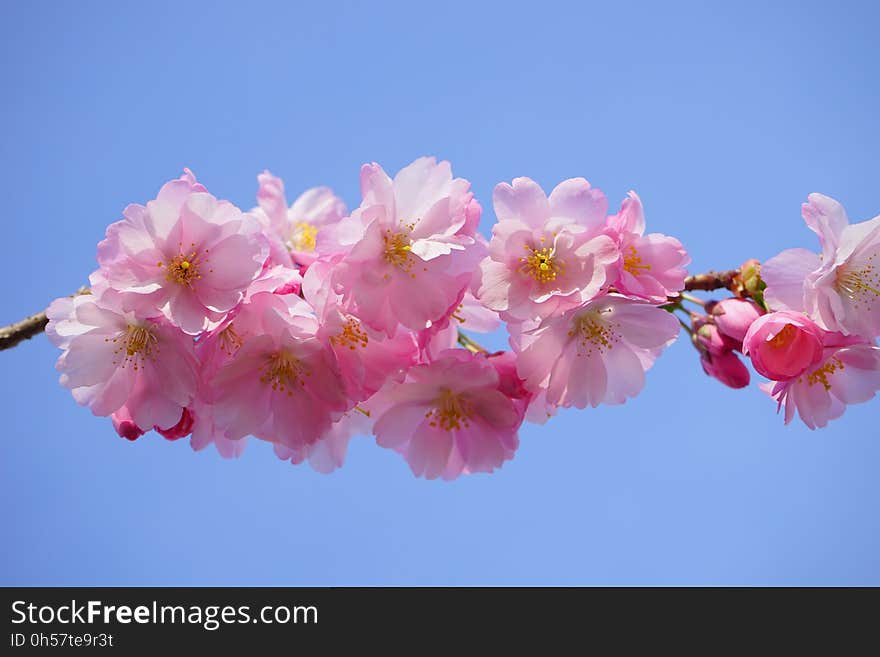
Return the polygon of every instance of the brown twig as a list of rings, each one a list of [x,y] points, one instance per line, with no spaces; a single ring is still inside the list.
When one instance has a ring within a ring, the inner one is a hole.
[[[736,277],[740,275],[740,270],[729,270],[721,272],[710,271],[705,273],[689,276],[685,280],[685,285],[684,289],[688,291],[710,291],[720,289],[729,289],[735,281]]]
[[[45,311],[33,315],[13,324],[0,328],[0,350],[5,350],[13,347],[17,345],[21,342],[29,339],[43,332],[48,322]],[[90,290],[86,287],[81,287],[78,291],[70,296],[76,296],[84,294],[89,294]]]

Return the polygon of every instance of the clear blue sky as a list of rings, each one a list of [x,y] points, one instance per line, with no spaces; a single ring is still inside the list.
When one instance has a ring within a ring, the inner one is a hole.
[[[880,214],[878,105],[877,4],[872,2],[604,3],[215,3],[5,2],[0,5],[0,192],[3,200],[2,323],[21,318],[80,286],[94,267],[95,245],[126,204],[151,199],[161,184],[188,165],[214,193],[250,208],[263,167],[283,177],[291,192],[318,184],[330,184],[354,207],[361,162],[376,160],[392,171],[425,153],[451,160],[456,174],[470,179],[485,208],[483,231],[492,225],[491,191],[496,182],[527,174],[549,189],[564,177],[586,176],[616,204],[630,188],[639,191],[651,229],[679,236],[693,254],[693,270],[734,266],[749,257],[768,258],[784,248],[815,245],[799,216],[800,202],[813,190],[840,198],[855,221]],[[109,423],[78,407],[56,380],[55,351],[43,336],[0,356],[0,413],[4,451],[0,464],[0,585],[683,584],[880,584],[880,442],[876,426],[879,401],[853,408],[823,432],[784,426],[758,387],[733,392],[706,378],[686,340],[675,344],[650,373],[644,394],[624,406],[566,412],[544,427],[526,426],[517,458],[495,475],[466,477],[451,484],[415,480],[400,456],[356,438],[346,468],[329,477],[279,462],[265,445],[252,445],[239,462],[151,436],[132,444],[116,437]]]

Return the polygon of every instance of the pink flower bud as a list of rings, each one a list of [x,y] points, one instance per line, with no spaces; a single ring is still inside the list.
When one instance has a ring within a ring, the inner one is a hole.
[[[714,305],[712,309],[713,319],[720,332],[738,343],[742,343],[747,331],[753,322],[761,316],[761,312],[757,305],[748,300],[736,298],[729,298],[721,301]]]
[[[706,353],[701,354],[701,363],[705,373],[731,388],[737,389],[747,387],[750,381],[750,374],[747,368],[732,350],[714,354]]]
[[[791,311],[779,311],[762,316],[753,322],[744,339],[743,353],[749,355],[756,370],[773,381],[785,381],[798,377],[809,368],[822,360],[824,331],[805,315]]]
[[[119,436],[124,438],[130,441],[134,441],[146,433],[138,427],[131,418],[131,414],[126,406],[122,406],[111,415],[111,420],[114,427]]]
[[[696,325],[695,334],[696,347],[702,352],[707,352],[711,355],[722,354],[733,350],[740,347],[738,343],[719,331],[718,327],[714,324],[701,322]]]
[[[158,433],[168,440],[176,440],[189,435],[192,431],[194,421],[194,417],[188,408],[184,408],[179,423],[168,429],[160,429],[158,426],[154,428]]]

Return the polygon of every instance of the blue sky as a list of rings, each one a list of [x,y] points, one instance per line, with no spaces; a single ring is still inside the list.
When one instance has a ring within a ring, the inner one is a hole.
[[[749,257],[768,258],[784,248],[816,245],[799,217],[800,204],[811,190],[834,195],[857,221],[879,214],[877,113],[880,70],[875,31],[880,12],[871,2],[684,3],[622,2],[585,3],[112,3],[12,2],[0,4],[0,191],[4,204],[2,323],[19,319],[83,284],[94,266],[95,245],[126,204],[151,199],[161,184],[188,165],[215,194],[251,208],[259,172],[266,167],[284,178],[290,193],[318,184],[330,185],[355,207],[360,163],[374,160],[393,171],[424,153],[451,160],[455,174],[469,178],[485,209],[483,232],[491,230],[491,188],[500,181],[527,174],[549,189],[563,178],[585,176],[616,204],[630,188],[641,194],[650,229],[678,236],[693,254],[693,271],[735,266]],[[876,431],[877,401],[854,407],[824,431],[787,427],[757,387],[732,392],[702,375],[694,349],[680,340],[657,363],[641,396],[620,407],[565,412],[545,426],[525,426],[516,458],[497,473],[448,483],[416,481],[401,458],[365,437],[354,440],[346,468],[329,477],[278,461],[265,445],[252,445],[238,462],[149,435],[133,445],[116,437],[108,420],[93,417],[57,384],[54,349],[43,336],[0,355],[0,406],[6,454],[0,463],[1,585],[690,584],[880,584],[880,445]]]

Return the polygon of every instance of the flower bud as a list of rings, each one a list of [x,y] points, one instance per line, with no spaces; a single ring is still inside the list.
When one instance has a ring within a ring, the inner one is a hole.
[[[755,259],[750,259],[741,265],[740,270],[740,277],[744,290],[751,295],[761,295],[765,286],[760,276],[761,268],[761,262]]]
[[[731,388],[737,389],[747,387],[750,381],[750,372],[733,351],[729,350],[714,354],[706,353],[701,354],[701,363],[705,373]]]
[[[753,322],[744,338],[743,353],[749,355],[756,370],[767,378],[776,381],[785,381],[798,377],[809,368],[822,360],[824,331],[805,315],[791,311],[778,311],[762,316]]]
[[[718,327],[714,324],[706,322],[698,322],[695,328],[694,339],[695,345],[700,351],[711,355],[722,354],[739,347],[738,343],[719,331]]]
[[[756,304],[748,300],[736,298],[729,298],[719,302],[712,307],[712,314],[715,323],[721,333],[741,344],[751,324],[761,315],[761,311]]]

